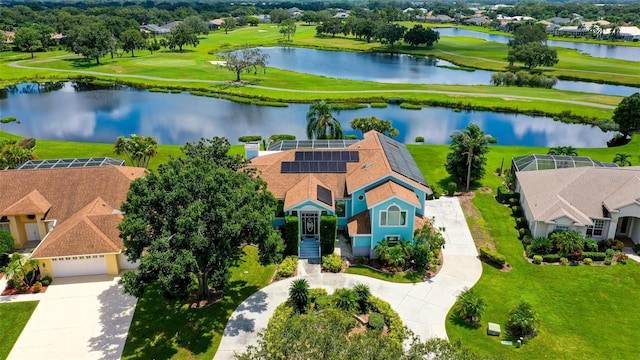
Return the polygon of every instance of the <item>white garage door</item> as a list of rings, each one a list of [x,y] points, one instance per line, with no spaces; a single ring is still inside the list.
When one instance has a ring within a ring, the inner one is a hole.
[[[95,255],[93,256],[77,256],[52,259],[54,277],[63,277],[89,275],[107,274],[107,264],[104,255]]]
[[[126,255],[121,253],[117,255],[118,258],[119,268],[121,271],[124,270],[137,269],[139,265],[140,261],[138,260],[134,262],[129,262]]]

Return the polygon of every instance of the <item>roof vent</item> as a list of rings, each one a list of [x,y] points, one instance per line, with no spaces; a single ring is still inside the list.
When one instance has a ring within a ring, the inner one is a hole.
[[[362,168],[362,169],[366,169],[373,165],[373,162],[369,162],[369,163],[363,165]]]

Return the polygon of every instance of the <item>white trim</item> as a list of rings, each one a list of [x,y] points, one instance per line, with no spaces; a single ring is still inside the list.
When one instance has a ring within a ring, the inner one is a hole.
[[[321,202],[314,200],[311,198],[307,198],[307,199],[301,202],[295,204],[288,208],[283,208],[284,213],[285,212],[290,211],[294,209],[301,204],[305,203],[306,202],[311,202],[325,209],[334,212],[336,211],[333,208],[329,207],[325,204]]]
[[[387,198],[373,205],[367,207],[367,209],[371,209],[383,203],[392,199],[397,199],[414,207],[415,208],[422,208],[402,198],[397,195],[393,195],[393,196]]]
[[[388,228],[392,228],[407,227],[408,221],[408,211],[403,209],[395,203],[391,203],[386,209],[387,210],[381,210],[378,212],[379,216],[378,225],[380,227]],[[397,207],[399,212],[398,216],[399,224],[397,225],[386,225],[388,224],[383,225],[382,222],[382,213],[385,212],[385,221],[387,224],[389,208],[394,206]],[[405,213],[404,222],[404,224],[400,224],[400,220],[402,219],[402,213]]]
[[[396,179],[404,183],[408,186],[412,186],[416,188],[422,188],[428,194],[427,187],[421,184],[403,176],[400,179],[392,169],[391,172],[382,177],[378,178],[371,182],[352,190],[351,192],[347,191],[349,194],[353,194],[358,191],[365,188],[369,187],[378,181],[386,179],[387,177],[391,178]],[[407,182],[407,180],[411,181],[411,182],[416,184],[416,186]]]

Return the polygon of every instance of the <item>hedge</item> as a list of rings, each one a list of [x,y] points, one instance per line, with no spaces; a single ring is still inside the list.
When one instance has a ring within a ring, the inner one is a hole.
[[[296,138],[296,136],[295,135],[285,134],[274,134],[269,137],[269,141],[271,142],[275,142],[283,140],[295,140]]]
[[[333,254],[335,249],[335,242],[337,234],[337,224],[338,218],[334,215],[322,215],[320,218],[320,231],[321,253],[323,256]]]
[[[285,255],[296,255],[297,257],[299,251],[298,246],[300,237],[299,234],[299,222],[297,216],[286,216],[285,219],[284,242],[285,242]]]
[[[604,252],[583,252],[582,255],[585,258],[590,258],[594,261],[604,261],[606,257],[606,253]]]
[[[277,277],[280,278],[289,277],[293,276],[297,267],[298,261],[298,256],[288,256],[282,261],[278,267],[277,272]]]
[[[542,255],[543,261],[543,262],[552,263],[556,263],[560,262],[562,255],[558,254],[544,254],[546,255]]]
[[[514,199],[519,201],[520,194],[516,192],[512,192],[508,190],[505,186],[499,186],[497,191],[497,195],[496,197],[497,201],[504,204],[509,203],[511,199]]]
[[[31,149],[35,148],[36,144],[36,139],[32,138],[25,138],[18,142],[17,146],[27,149]]]
[[[377,312],[383,315],[385,319],[385,322],[388,326],[388,335],[390,339],[401,347],[405,337],[405,328],[403,323],[398,314],[393,310],[391,308],[390,304],[374,296],[370,296],[370,301],[374,312]]]
[[[503,267],[506,262],[506,257],[503,255],[494,250],[492,250],[486,246],[482,246],[479,248],[481,256],[490,262],[500,267]]]
[[[262,140],[262,136],[258,135],[247,135],[243,136],[240,136],[238,139],[239,142],[247,143],[248,142],[257,142]]]

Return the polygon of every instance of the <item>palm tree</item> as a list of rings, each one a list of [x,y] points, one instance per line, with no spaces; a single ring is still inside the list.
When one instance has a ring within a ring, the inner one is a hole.
[[[132,134],[129,139],[122,136],[119,137],[114,144],[114,153],[118,155],[126,155],[133,166],[142,167],[146,168],[148,165],[151,158],[157,155],[158,144],[156,139],[151,136],[145,137]]]
[[[460,145],[467,150],[463,153],[467,155],[467,167],[466,186],[465,191],[468,192],[470,187],[471,173],[472,165],[475,155],[475,150],[484,145],[488,142],[495,142],[495,139],[489,135],[485,135],[483,131],[472,132],[469,128],[457,131],[460,137]]]
[[[580,234],[575,231],[566,230],[552,233],[549,237],[554,243],[556,248],[563,254],[572,254],[579,251],[582,251],[584,248],[585,241],[581,234]]]
[[[534,311],[531,305],[524,301],[522,301],[517,304],[515,308],[511,310],[509,320],[508,318],[507,326],[513,337],[532,337],[536,335],[536,326],[538,322],[538,315],[536,311]]]
[[[335,306],[340,309],[350,312],[354,311],[358,308],[358,304],[359,298],[355,290],[340,288],[335,290],[335,292],[333,296],[335,300]]]
[[[305,279],[300,279],[293,281],[289,289],[289,300],[293,305],[295,310],[299,313],[306,313],[308,303],[309,285],[308,281]]]
[[[367,313],[370,309],[370,302],[369,302],[371,294],[370,290],[368,286],[363,284],[356,284],[353,289],[358,296],[358,306],[361,314]]]
[[[389,248],[389,249],[386,255],[386,260],[388,264],[394,267],[403,267],[406,262],[406,254],[404,250],[400,245],[396,245]]]
[[[631,157],[632,157],[630,154],[626,153],[617,153],[612,161],[622,167],[626,166],[630,166],[632,165],[630,161]]]
[[[594,23],[590,26],[589,31],[589,32],[592,38],[597,38],[600,34],[601,30],[600,26]]]
[[[388,240],[384,239],[380,241],[379,241],[373,249],[379,259],[380,258],[381,260],[385,260],[387,255],[390,248],[390,246],[388,242]]]
[[[549,155],[563,155],[564,153],[564,147],[562,146],[557,146],[549,149],[548,154]]]
[[[569,156],[578,156],[577,149],[576,149],[571,146],[565,146],[564,148],[563,146],[564,155]]]
[[[309,109],[306,116],[307,120],[307,135],[309,140],[314,138],[319,139],[342,139],[344,135],[340,122],[333,116],[333,112],[339,113],[339,109],[336,105],[329,104],[324,101],[320,101],[312,104]]]
[[[458,316],[465,321],[469,323],[477,323],[486,309],[486,305],[483,299],[472,289],[464,288],[464,290],[457,298],[455,306]]]

